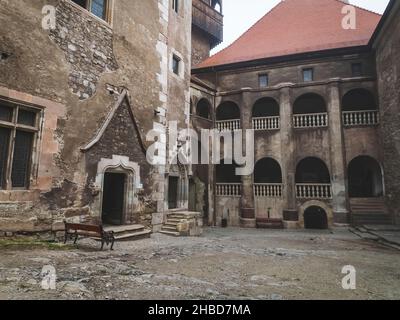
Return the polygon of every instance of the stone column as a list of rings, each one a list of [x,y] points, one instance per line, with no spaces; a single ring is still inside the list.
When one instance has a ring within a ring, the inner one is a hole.
[[[281,87],[280,94],[280,115],[281,127],[280,131],[281,137],[282,172],[284,189],[283,190],[284,209],[283,216],[285,223],[285,227],[290,228],[297,226],[298,216],[298,211],[296,207],[296,200],[295,177],[296,170],[295,155],[295,149],[293,135],[293,130],[292,121],[293,113],[290,94],[290,84]]]
[[[339,82],[335,80],[328,87],[329,93],[328,109],[329,121],[330,150],[331,162],[331,173],[333,200],[332,205],[333,203],[334,223],[349,223],[349,212],[347,208],[346,172],[346,168],[345,151],[343,129],[342,125],[341,108]]]
[[[242,193],[240,203],[240,221],[241,227],[250,228],[255,228],[256,224],[255,205],[253,187],[253,174],[248,176],[242,176]],[[240,106],[241,112],[241,122],[243,133],[243,150],[246,150],[246,137],[245,130],[252,129],[252,109],[250,92],[245,91],[242,95],[242,105]]]

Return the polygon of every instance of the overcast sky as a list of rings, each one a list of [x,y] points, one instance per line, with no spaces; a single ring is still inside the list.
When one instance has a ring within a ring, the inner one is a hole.
[[[224,26],[224,42],[212,51],[213,54],[229,45],[247,30],[270,10],[281,1],[279,0],[223,0]],[[351,0],[350,3],[376,12],[383,13],[389,1],[390,0]]]

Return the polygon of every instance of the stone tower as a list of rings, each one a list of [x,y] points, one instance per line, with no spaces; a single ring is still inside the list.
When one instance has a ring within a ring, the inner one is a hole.
[[[192,12],[192,65],[194,66],[203,61],[210,56],[210,52],[212,49],[223,41],[223,25],[222,4],[222,0],[193,0]]]

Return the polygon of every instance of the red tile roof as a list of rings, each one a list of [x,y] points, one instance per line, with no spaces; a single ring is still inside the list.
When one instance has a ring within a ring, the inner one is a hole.
[[[355,6],[356,11],[357,25],[355,30],[346,30],[342,28],[342,21],[345,15],[341,11],[345,4],[338,0],[284,0],[276,6],[231,45],[198,65],[194,68],[202,68],[260,59],[277,57],[295,54],[356,46],[367,45],[381,18],[381,15]]]

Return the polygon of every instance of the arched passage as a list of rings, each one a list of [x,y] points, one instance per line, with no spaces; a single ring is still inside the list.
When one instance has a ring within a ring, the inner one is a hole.
[[[196,110],[196,115],[202,118],[209,119],[210,119],[211,105],[209,101],[207,99],[203,98],[197,103]]]
[[[312,157],[308,157],[300,161],[297,166],[296,171],[296,183],[301,184],[309,183],[313,184],[327,184],[331,183],[331,180],[329,170],[325,163],[319,158]]]
[[[272,117],[281,115],[280,114],[280,108],[278,103],[272,98],[261,98],[254,104],[252,114],[253,118]]]
[[[216,179],[217,183],[227,183],[225,184],[234,183],[241,183],[241,176],[236,175],[236,170],[239,166],[235,163],[229,164],[225,164],[226,160],[222,160],[220,164],[216,165]]]
[[[326,211],[322,208],[318,206],[312,206],[307,208],[304,212],[304,225],[306,229],[328,229],[328,217]]]
[[[236,103],[229,101],[220,104],[217,109],[216,116],[216,120],[218,121],[233,120],[240,119],[240,111],[239,107]]]
[[[370,91],[365,89],[360,88],[351,90],[344,95],[342,99],[342,111],[349,112],[354,111],[377,110],[377,105],[375,99],[373,95]]]
[[[254,182],[261,184],[265,183],[266,184],[277,184],[282,183],[282,173],[280,165],[277,161],[271,158],[263,158],[256,163],[254,173]]]
[[[367,198],[382,197],[384,193],[383,186],[383,179],[382,170],[380,164],[374,158],[367,156],[361,156],[352,160],[349,165],[348,170],[349,192],[350,198]]]
[[[324,98],[317,94],[313,93],[309,93],[302,95],[296,99],[296,100],[293,107],[293,113],[296,114],[305,114],[326,113],[327,111],[326,104]]]

